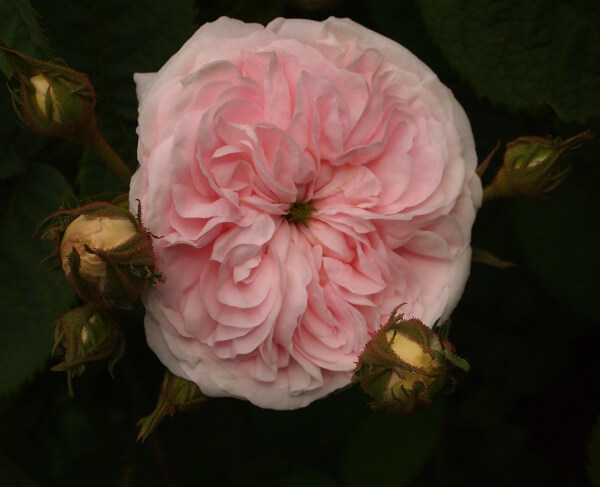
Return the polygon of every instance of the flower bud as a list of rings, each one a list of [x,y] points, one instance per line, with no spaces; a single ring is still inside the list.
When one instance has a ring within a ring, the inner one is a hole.
[[[69,258],[72,252],[76,251],[80,258],[79,272],[80,276],[96,285],[101,293],[105,288],[107,273],[107,263],[99,255],[86,251],[86,247],[93,249],[110,250],[123,244],[136,234],[135,228],[129,219],[119,218],[92,218],[80,214],[67,228],[63,236],[60,248],[60,255],[64,272],[67,276],[71,273]]]
[[[507,144],[503,164],[496,175],[494,180],[486,190],[486,198],[493,196],[513,197],[519,195],[523,195],[533,198],[546,196],[558,187],[566,177],[570,169],[566,162],[569,152],[580,147],[585,141],[594,137],[592,132],[586,131],[564,141],[560,138],[552,139],[532,136],[528,137],[520,137]]]
[[[18,88],[11,91],[15,108],[21,120],[31,130],[46,136],[57,136],[73,142],[87,142],[96,131],[96,122],[94,113],[95,99],[94,90],[87,76],[59,63],[42,61],[0,45],[13,69]]]
[[[123,305],[137,298],[141,293],[147,281],[161,281],[162,277],[156,273],[151,237],[145,230],[141,222],[141,213],[136,219],[126,208],[105,202],[99,202],[68,210],[61,209],[42,223],[38,229],[43,239],[53,241],[67,280],[82,299],[91,303],[108,306]]]
[[[108,369],[111,376],[113,367],[123,354],[124,350],[124,336],[119,326],[113,322],[106,310],[87,304],[81,307],[72,310],[66,313],[56,322],[55,327],[53,354],[60,352],[63,358],[62,362],[52,367],[51,370],[67,372],[69,395],[73,397],[72,378],[76,375],[80,376],[85,370],[87,364],[101,360],[108,359]]]
[[[452,345],[447,340],[443,340],[431,329],[415,318],[405,320],[394,311],[391,315],[388,323],[372,337],[359,358],[353,381],[360,383],[364,391],[375,400],[369,405],[374,409],[406,415],[428,407],[439,392],[452,390],[454,381],[450,374],[452,364],[469,367],[465,361],[455,356]]]
[[[144,441],[154,430],[167,414],[171,416],[176,412],[192,409],[203,404],[208,398],[202,394],[199,388],[195,383],[174,375],[168,369],[165,373],[162,383],[157,404],[153,412],[149,415],[141,419],[138,424],[141,428],[137,439]]]

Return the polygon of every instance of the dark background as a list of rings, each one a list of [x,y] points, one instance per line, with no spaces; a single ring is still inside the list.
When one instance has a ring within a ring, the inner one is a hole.
[[[548,199],[532,201],[523,198],[490,202],[479,212],[472,243],[518,265],[502,270],[475,263],[463,299],[453,315],[452,341],[472,366],[470,373],[457,372],[458,389],[426,411],[407,418],[372,413],[367,407],[368,398],[355,388],[331,395],[302,410],[288,412],[264,411],[239,400],[215,399],[195,411],[168,418],[145,444],[136,443],[136,421],[153,409],[164,368],[145,345],[140,308],[124,322],[129,345],[111,380],[104,365],[91,366],[74,382],[75,398],[68,398],[64,374],[51,372],[52,323],[76,301],[69,288],[38,264],[50,249],[30,237],[38,222],[58,207],[61,193],[70,189],[80,196],[124,188],[91,153],[76,146],[30,134],[16,122],[7,89],[0,89],[0,438],[0,486],[18,486],[357,486],[571,486],[600,485],[599,305],[597,300],[600,253],[599,140],[593,140],[571,155],[572,171],[564,185]],[[25,0],[0,0],[0,39],[18,49],[46,60],[59,57],[90,76],[98,95],[97,111],[102,130],[115,149],[135,168],[136,106],[132,73],[157,70],[201,24],[223,15],[265,23],[277,16],[323,19],[330,15],[348,17],[401,43],[425,61],[454,92],[471,120],[481,160],[501,141],[502,145],[520,135],[572,136],[588,128],[600,134],[600,2],[583,0],[481,1],[331,1],[320,7],[305,2],[240,0],[111,0],[96,2],[65,0],[31,0],[38,17]],[[488,182],[501,161],[501,150],[483,179]]]

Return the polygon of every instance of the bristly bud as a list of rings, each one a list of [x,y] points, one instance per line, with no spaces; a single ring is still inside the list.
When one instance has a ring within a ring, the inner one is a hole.
[[[511,197],[523,195],[533,198],[546,196],[556,189],[565,179],[570,169],[566,159],[571,151],[582,146],[585,141],[595,137],[591,131],[586,131],[566,140],[559,138],[553,139],[533,136],[517,138],[507,144],[503,164],[497,173],[494,180],[484,191],[484,198],[489,199],[495,197]]]
[[[86,143],[96,133],[96,121],[94,110],[96,100],[94,89],[87,76],[60,63],[41,61],[4,46],[0,45],[14,72],[15,83],[19,86],[11,90],[14,107],[21,121],[32,131],[47,136],[60,137],[73,142]]]
[[[454,348],[447,338],[448,322],[441,328],[431,329],[415,318],[404,320],[402,314],[396,314],[397,309],[392,312],[387,324],[380,329],[367,344],[359,358],[352,382],[359,383],[363,389],[375,401],[370,404],[372,409],[405,415],[410,414],[428,407],[439,392],[451,392],[454,388],[455,382],[450,373],[453,364],[466,370],[469,368],[468,363],[454,354]],[[435,332],[440,330],[439,335]]]
[[[138,424],[141,428],[138,436],[138,440],[144,441],[155,429],[158,425],[167,415],[172,416],[175,412],[192,409],[201,405],[209,399],[204,396],[196,384],[180,377],[176,376],[167,370],[165,373],[162,383],[157,404],[153,412],[149,415],[141,419]]]
[[[67,373],[69,396],[73,396],[72,380],[75,375],[80,376],[84,371],[87,364],[108,359],[108,370],[111,375],[114,366],[124,353],[125,347],[124,336],[119,325],[114,322],[106,310],[87,304],[67,312],[55,324],[53,355],[58,353],[62,355],[63,361],[50,369],[54,371],[63,371]]]
[[[123,306],[139,297],[146,283],[162,282],[163,278],[156,270],[154,254],[152,248],[152,237],[143,227],[140,208],[136,218],[126,208],[106,202],[97,202],[70,209],[62,208],[43,222],[37,230],[44,240],[51,240],[56,247],[53,256],[59,258],[67,280],[82,299],[90,303],[107,306]]]

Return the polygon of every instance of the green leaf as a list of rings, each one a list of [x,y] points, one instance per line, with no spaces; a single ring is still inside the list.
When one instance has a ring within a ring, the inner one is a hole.
[[[62,193],[69,190],[69,186],[62,176],[51,167],[40,164],[32,164],[22,176],[9,201],[8,207],[3,208],[0,226],[0,272],[3,278],[0,284],[0,307],[2,314],[0,329],[0,394],[11,392],[17,388],[45,364],[50,354],[53,334],[52,327],[54,321],[74,303],[74,295],[66,284],[61,285],[61,276],[50,273],[40,265],[40,261],[50,253],[50,249],[40,241],[32,239],[32,233],[41,220],[58,207]]]
[[[485,0],[478,2],[476,8],[467,0],[420,0],[421,12],[431,34],[448,60],[464,79],[468,81],[478,94],[496,103],[502,103],[510,109],[533,111],[541,109],[544,104],[550,105],[562,120],[584,122],[587,118],[600,116],[600,35],[598,9],[593,7],[595,0],[570,2],[563,0],[532,0],[525,2],[506,0]]]
[[[3,149],[0,159],[0,179],[5,179],[20,173],[26,167],[26,163],[14,147],[9,146]],[[0,147],[4,147],[4,144],[0,142]]]
[[[435,72],[444,83],[450,76],[451,70],[446,61],[440,53],[436,45],[429,37],[417,4],[414,0],[370,0],[363,3],[369,15],[373,20],[373,30],[396,41],[408,49],[420,59],[428,65],[435,68]],[[361,18],[353,18],[360,23]]]
[[[7,0],[0,2],[0,40],[12,48],[33,56],[42,58],[47,57],[51,57],[52,53],[44,36],[37,23],[38,14],[33,9],[29,0]],[[12,70],[3,54],[0,54],[0,68],[8,78],[12,75]]]
[[[434,452],[440,436],[443,417],[443,409],[440,403],[422,412],[409,416],[401,416],[382,413],[375,413],[367,416],[363,423],[357,427],[350,441],[343,469],[345,487],[363,487],[367,485],[379,486],[390,485],[401,487],[409,485]]]
[[[599,416],[593,429],[591,438],[587,450],[589,462],[587,469],[588,476],[591,482],[594,487],[600,487],[600,416]]]

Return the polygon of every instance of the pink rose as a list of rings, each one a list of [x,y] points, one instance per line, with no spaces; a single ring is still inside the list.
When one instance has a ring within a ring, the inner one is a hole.
[[[475,174],[476,156],[468,118],[451,93],[424,64],[402,46],[347,19],[320,21],[276,19],[266,27],[223,18],[202,27],[156,74],[136,74],[139,102],[139,168],[131,181],[130,204],[140,199],[147,229],[161,238],[154,240],[158,268],[165,274],[166,284],[149,289],[145,295],[147,343],[173,373],[197,383],[205,395],[242,397],[263,408],[297,409],[349,383],[359,352],[396,306],[403,303],[402,314],[419,318],[431,326],[436,319],[448,316],[461,296],[470,268],[470,232],[481,197],[481,183]]]

